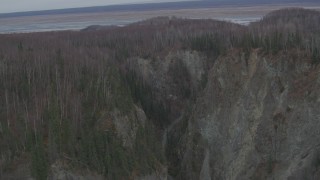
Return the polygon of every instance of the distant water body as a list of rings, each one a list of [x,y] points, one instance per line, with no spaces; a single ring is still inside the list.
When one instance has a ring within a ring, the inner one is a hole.
[[[305,0],[311,3],[302,2],[304,3],[285,3],[281,4],[277,3],[257,4],[237,6],[231,6],[227,5],[223,6],[203,6],[211,1],[207,1],[201,5],[201,8],[196,8],[199,1],[185,2],[189,6],[181,9],[180,4],[171,3],[167,4],[168,7],[173,5],[177,8],[161,8],[156,10],[152,10],[154,5],[145,5],[145,9],[141,10],[141,5],[125,6],[127,9],[118,9],[113,10],[114,6],[111,6],[104,10],[103,7],[89,8],[90,11],[86,11],[88,8],[78,10],[70,9],[52,12],[41,13],[31,12],[27,13],[23,16],[10,16],[0,15],[0,34],[35,32],[70,30],[80,30],[92,25],[111,26],[123,26],[143,20],[159,16],[178,17],[194,19],[215,19],[244,25],[248,25],[252,22],[258,21],[267,14],[272,11],[284,8],[299,7],[309,9],[320,10],[319,0]],[[268,0],[271,2],[278,2],[275,0]],[[292,1],[299,1],[297,0],[289,0]],[[135,10],[130,10],[132,9],[139,8]]]
[[[244,25],[248,25],[252,22],[256,22],[260,20],[261,20],[262,17],[243,17],[241,18],[224,18],[220,19],[225,21],[234,23]]]
[[[60,31],[69,30],[73,30],[75,31],[80,30],[92,25],[99,25],[106,26],[111,25],[120,26],[124,26],[134,22],[135,21],[114,21],[110,20],[108,21],[87,21],[67,22],[35,22],[37,21],[30,23],[20,23],[14,24],[14,22],[0,25],[0,34],[24,33],[37,32]],[[1,24],[1,20],[0,19],[0,24]]]
[[[81,17],[77,19],[68,19],[68,18],[61,20],[61,18],[56,18],[52,17],[46,18],[40,17],[34,16],[36,17],[30,17],[8,18],[0,18],[0,34],[24,33],[33,32],[61,31],[66,30],[75,30],[75,31],[83,29],[89,26],[96,25],[100,25],[105,26],[109,25],[118,26],[124,26],[144,19],[119,19],[97,18],[87,18]],[[243,17],[239,18],[218,18],[216,19],[240,24],[247,25],[251,22],[257,21],[262,17]]]

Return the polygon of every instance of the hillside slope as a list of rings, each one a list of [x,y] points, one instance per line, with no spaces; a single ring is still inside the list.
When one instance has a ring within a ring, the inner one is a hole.
[[[320,133],[319,108],[320,102],[320,12],[301,9],[285,9],[271,13],[259,22],[246,26],[211,20],[194,20],[160,17],[122,27],[78,32],[55,32],[0,35],[0,179],[6,179],[193,179],[318,179],[320,175]]]

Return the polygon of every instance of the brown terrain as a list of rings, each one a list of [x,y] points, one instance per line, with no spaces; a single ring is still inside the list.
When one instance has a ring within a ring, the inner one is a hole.
[[[160,179],[205,180],[212,179],[223,180],[262,179],[315,180],[320,179],[320,61],[320,11],[297,8],[287,8],[270,12],[260,20],[247,26],[209,19],[191,19],[167,17],[158,17],[120,27],[89,29],[82,31],[40,32],[0,35],[0,179],[52,179],[56,180],[83,179],[120,179],[139,180]],[[278,6],[250,11],[250,15],[261,15]],[[149,18],[144,11],[143,18]]]

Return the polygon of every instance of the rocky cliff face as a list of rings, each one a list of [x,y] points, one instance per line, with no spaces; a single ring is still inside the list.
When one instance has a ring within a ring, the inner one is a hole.
[[[302,52],[297,51],[283,52],[276,54],[266,54],[260,49],[253,49],[247,56],[242,50],[232,49],[223,56],[219,57],[207,72],[202,64],[209,60],[195,52],[180,52],[175,55],[169,55],[162,63],[158,71],[152,69],[149,65],[144,65],[148,60],[139,60],[142,74],[147,78],[158,78],[159,87],[167,87],[166,91],[158,91],[168,95],[168,98],[174,96],[178,102],[183,100],[176,91],[168,88],[172,78],[166,76],[173,57],[183,59],[180,65],[186,67],[187,74],[191,75],[193,84],[201,85],[203,73],[207,75],[205,87],[196,93],[195,101],[188,101],[189,107],[180,108],[180,116],[172,120],[164,131],[164,147],[169,164],[168,171],[169,177],[173,176],[177,179],[318,179],[320,170],[319,156],[320,148],[320,119],[318,106],[320,105],[320,71],[319,66],[313,64],[311,58]],[[189,85],[191,89],[198,86]]]
[[[179,177],[189,179],[318,179],[320,174],[319,154],[320,146],[320,136],[319,131],[320,127],[319,106],[320,71],[319,66],[313,66],[308,58],[296,52],[284,53],[274,56],[266,56],[257,49],[252,51],[247,59],[238,51],[232,51],[225,57],[219,58],[209,72],[207,86],[194,107],[193,114],[188,121],[187,150],[184,157],[183,170]],[[199,154],[195,157],[194,153]]]

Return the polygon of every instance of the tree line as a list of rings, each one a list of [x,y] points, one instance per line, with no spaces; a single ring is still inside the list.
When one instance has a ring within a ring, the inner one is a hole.
[[[258,22],[245,26],[214,20],[196,20],[161,17],[136,23],[123,27],[92,31],[70,32],[72,31],[0,35],[0,132],[1,174],[8,170],[10,163],[24,154],[30,154],[32,174],[38,179],[46,179],[50,173],[49,166],[58,159],[65,159],[74,166],[92,169],[112,179],[132,177],[134,173],[143,174],[154,170],[164,162],[161,147],[155,143],[159,134],[158,127],[163,127],[171,112],[166,102],[160,100],[154,95],[152,87],[139,77],[139,73],[126,68],[133,56],[152,60],[156,59],[161,61],[168,53],[187,50],[200,52],[207,56],[208,66],[212,66],[216,58],[225,55],[233,49],[240,49],[247,54],[253,49],[260,49],[262,53],[274,55],[278,53],[299,50],[317,66],[320,61],[320,13],[316,11],[300,9],[286,9],[271,13]],[[116,108],[124,114],[129,115],[137,104],[144,110],[148,118],[154,120],[140,127],[133,147],[128,149],[124,147],[116,132],[112,128],[107,131],[99,129],[99,121]],[[187,79],[183,81],[183,76],[187,76],[186,70],[178,63],[170,72],[179,72],[172,75],[177,75],[177,82],[181,81],[179,86],[181,94],[186,98],[191,97]]]

